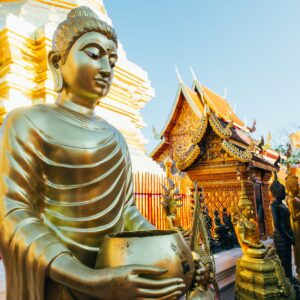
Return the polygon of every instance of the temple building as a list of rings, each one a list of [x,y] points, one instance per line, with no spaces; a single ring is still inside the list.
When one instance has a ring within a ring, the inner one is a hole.
[[[272,172],[276,170],[275,161],[278,156],[266,155],[266,151],[270,152],[272,150],[264,150],[261,144],[251,137],[249,129],[240,119],[231,108],[227,100],[201,84],[195,79],[191,89],[182,82],[179,83],[176,99],[166,124],[161,133],[161,142],[150,155],[159,164],[169,156],[173,159],[177,169],[186,173],[192,181],[197,181],[204,189],[205,201],[212,219],[214,210],[221,212],[224,207],[230,212],[232,203],[237,203],[240,195],[241,187],[240,180],[244,181],[248,197],[253,200],[261,236],[268,236],[273,232],[270,205],[269,183]]]
[[[0,41],[1,45],[0,52],[0,124],[5,116],[12,108],[40,103],[53,103],[57,95],[53,89],[52,75],[47,65],[47,54],[51,47],[53,33],[58,24],[65,19],[69,10],[81,5],[85,5],[91,8],[104,20],[110,24],[112,23],[107,14],[102,0],[18,0],[12,1],[0,0]],[[146,155],[145,145],[147,141],[140,130],[146,126],[139,110],[155,96],[146,72],[140,67],[128,59],[121,43],[119,43],[118,54],[119,58],[115,70],[114,81],[110,93],[100,104],[96,111],[101,116],[119,129],[126,139],[129,146],[134,172],[141,172],[160,173],[162,169]]]

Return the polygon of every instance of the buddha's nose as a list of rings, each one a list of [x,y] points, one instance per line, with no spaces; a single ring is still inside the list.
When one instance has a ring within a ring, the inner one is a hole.
[[[99,73],[103,76],[109,77],[112,71],[112,69],[110,65],[108,56],[103,56],[99,61]]]

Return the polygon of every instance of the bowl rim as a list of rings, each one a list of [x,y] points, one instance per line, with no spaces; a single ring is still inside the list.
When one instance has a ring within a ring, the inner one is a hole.
[[[134,231],[125,231],[113,233],[109,234],[104,237],[109,238],[127,238],[125,239],[132,238],[136,238],[155,237],[159,237],[169,235],[178,234],[178,231],[176,230],[164,230],[154,229],[156,230],[152,230]]]

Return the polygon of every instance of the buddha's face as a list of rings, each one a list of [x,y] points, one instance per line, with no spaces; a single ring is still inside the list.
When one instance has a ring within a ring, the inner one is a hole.
[[[111,86],[113,77],[113,69],[117,60],[117,47],[115,43],[104,35],[97,32],[88,32],[79,37],[73,45],[64,64],[61,66],[61,70],[63,78],[67,91],[71,93],[76,97],[83,98],[87,101],[101,98],[107,95]]]
[[[250,219],[254,217],[254,212],[252,206],[248,205],[246,206],[244,207],[246,208],[244,208],[242,213],[246,219]]]
[[[176,203],[174,200],[175,203],[172,203],[170,206],[170,212],[172,215],[176,215],[177,214],[177,210]]]

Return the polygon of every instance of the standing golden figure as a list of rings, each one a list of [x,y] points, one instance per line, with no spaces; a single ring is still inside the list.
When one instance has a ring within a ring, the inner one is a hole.
[[[133,203],[133,193],[131,163],[126,143],[122,135],[114,127],[95,115],[94,109],[100,99],[108,94],[113,78],[113,69],[117,60],[117,38],[115,32],[109,25],[102,21],[87,7],[80,7],[71,11],[65,21],[59,24],[53,39],[53,49],[49,54],[49,63],[54,76],[55,88],[59,95],[56,105],[40,105],[17,109],[8,114],[2,128],[2,142],[0,158],[1,177],[0,194],[0,227],[1,231],[0,244],[1,253],[5,266],[7,285],[7,300],[20,300],[121,299],[139,299],[143,298],[162,299],[177,298],[185,287],[181,278],[158,279],[153,277],[138,275],[158,275],[167,271],[161,268],[141,265],[133,265],[111,268],[95,269],[96,258],[105,235],[126,230],[134,231],[155,229],[140,213]]]
[[[293,231],[295,236],[294,253],[295,262],[297,275],[297,280],[300,281],[300,196],[299,181],[297,176],[293,174],[289,174],[286,179],[286,185],[287,195],[288,193],[286,200],[288,206],[291,214],[291,223]]]

